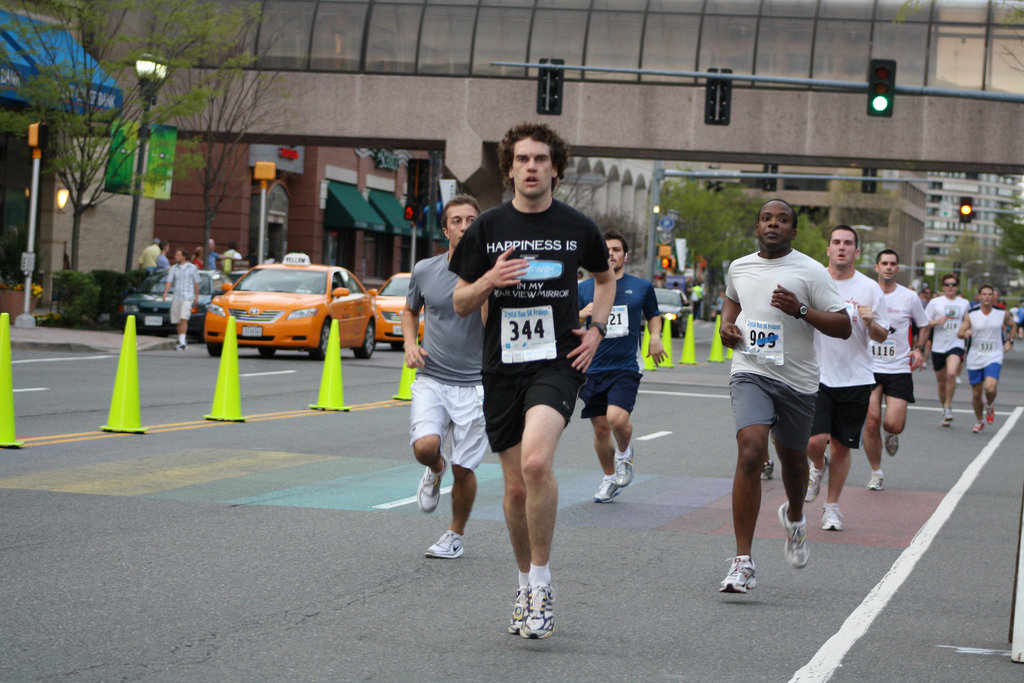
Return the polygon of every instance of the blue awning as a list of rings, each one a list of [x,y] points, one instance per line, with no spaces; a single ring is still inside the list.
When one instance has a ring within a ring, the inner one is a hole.
[[[116,83],[69,33],[51,25],[5,11],[0,9],[0,101],[21,105],[30,104],[21,91],[24,83],[48,69],[56,69],[66,85],[64,106],[77,110],[88,108],[107,110],[120,108],[123,103],[123,93]]]

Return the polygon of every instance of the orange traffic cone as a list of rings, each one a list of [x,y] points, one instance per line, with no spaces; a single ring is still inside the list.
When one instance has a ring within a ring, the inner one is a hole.
[[[131,315],[127,317],[114,387],[108,417],[108,424],[101,426],[102,431],[133,433],[144,433],[147,429],[140,426],[140,409],[135,316]]]
[[[337,319],[332,319],[327,350],[323,368],[322,379],[317,404],[310,404],[310,408],[317,410],[350,411],[344,404],[344,396],[342,372],[340,353],[339,328]]]
[[[235,318],[229,315],[222,351],[214,400],[210,414],[203,416],[209,420],[244,422],[247,418],[241,415],[239,374],[237,350],[237,335]]]

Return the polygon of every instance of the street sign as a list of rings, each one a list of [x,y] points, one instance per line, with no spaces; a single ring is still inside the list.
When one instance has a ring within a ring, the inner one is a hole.
[[[670,231],[674,229],[675,225],[675,219],[672,217],[667,215],[660,218],[658,222],[658,227],[662,230],[666,231]]]

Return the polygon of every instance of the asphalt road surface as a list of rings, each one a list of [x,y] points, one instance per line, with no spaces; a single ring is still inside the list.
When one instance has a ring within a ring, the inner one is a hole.
[[[759,587],[744,596],[717,592],[734,550],[730,501],[736,447],[728,398],[728,363],[707,363],[710,325],[697,328],[697,365],[648,371],[634,412],[637,478],[611,505],[591,502],[601,479],[588,423],[575,417],[561,438],[555,462],[561,493],[552,564],[556,601],[556,632],[546,641],[530,641],[506,634],[517,578],[501,509],[502,482],[497,456],[489,455],[479,470],[479,492],[460,560],[425,560],[423,552],[448,526],[449,495],[432,516],[419,513],[414,496],[421,473],[408,444],[408,403],[392,399],[399,387],[402,353],[381,349],[367,362],[341,354],[346,412],[314,411],[324,364],[287,352],[269,360],[243,349],[238,362],[243,422],[209,421],[221,363],[199,347],[138,353],[141,435],[107,433],[118,354],[14,349],[14,416],[22,449],[0,449],[0,681],[243,681],[456,680],[913,681],[1020,680],[1024,670],[1010,660],[1008,636],[1024,477],[1024,350],[1015,348],[1004,367],[996,423],[973,435],[966,375],[957,392],[953,427],[941,428],[931,371],[915,374],[917,396],[897,457],[884,457],[885,491],[867,491],[867,461],[858,450],[841,503],[847,528],[839,533],[819,529],[820,501],[808,505],[811,563],[801,571],[788,567],[775,510],[784,498],[780,478],[766,482],[754,551]]]

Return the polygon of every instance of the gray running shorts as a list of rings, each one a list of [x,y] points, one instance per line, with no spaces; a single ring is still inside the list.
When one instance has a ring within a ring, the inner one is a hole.
[[[798,393],[786,384],[770,378],[752,373],[735,373],[730,378],[731,403],[737,432],[751,425],[760,424],[770,425],[775,436],[776,442],[792,450],[804,450],[810,437],[817,395]]]

